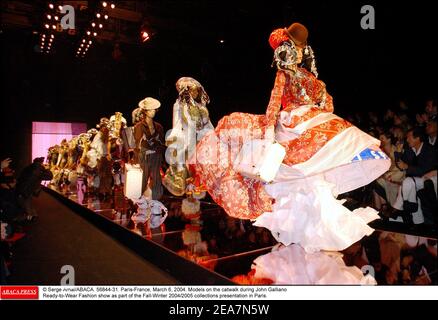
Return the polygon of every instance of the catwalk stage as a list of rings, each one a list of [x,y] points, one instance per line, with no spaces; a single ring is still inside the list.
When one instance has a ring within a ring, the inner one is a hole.
[[[196,219],[187,219],[181,211],[181,198],[167,196],[162,201],[169,210],[169,215],[164,224],[157,229],[141,228],[130,223],[129,214],[122,208],[114,209],[114,200],[102,201],[95,197],[78,197],[84,201],[79,203],[77,194],[65,194],[53,189],[46,188],[36,203],[40,218],[27,237],[17,248],[15,268],[10,280],[10,284],[59,284],[59,267],[66,264],[74,265],[76,273],[76,284],[128,285],[141,284],[214,284],[218,285],[244,283],[255,259],[270,253],[276,244],[269,231],[252,226],[250,222],[230,218],[215,203],[201,202],[201,216]],[[361,268],[367,265],[373,265],[377,284],[436,284],[437,261],[431,252],[436,249],[436,239],[380,230],[376,230],[374,234],[342,252],[345,265]],[[295,264],[283,268],[294,268]],[[302,261],[295,261],[298,266]]]

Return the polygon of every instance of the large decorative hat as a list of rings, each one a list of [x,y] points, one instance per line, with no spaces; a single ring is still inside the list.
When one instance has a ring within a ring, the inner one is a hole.
[[[96,128],[101,129],[99,128],[108,127],[109,123],[109,119],[105,117],[103,117],[102,119],[101,117],[99,124],[96,125]]]
[[[285,31],[286,35],[294,42],[296,46],[303,48],[307,45],[308,32],[307,28],[303,25],[299,23],[294,23],[288,27]]]
[[[277,29],[272,32],[269,38],[269,43],[273,50],[275,50],[284,42],[289,40],[289,38],[287,34],[286,35],[286,30],[283,28],[279,29]]]
[[[159,108],[160,108],[161,104],[158,100],[150,97],[147,97],[139,102],[138,106],[143,109],[146,110],[155,110]]]
[[[179,94],[183,93],[186,90],[192,88],[196,88],[200,89],[201,93],[201,99],[204,104],[208,104],[210,101],[210,99],[204,88],[200,83],[200,82],[193,78],[189,77],[181,77],[176,83],[176,88]]]

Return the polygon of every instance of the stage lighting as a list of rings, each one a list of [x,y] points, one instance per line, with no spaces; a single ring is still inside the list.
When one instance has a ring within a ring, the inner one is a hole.
[[[96,38],[97,34],[96,31],[95,33],[94,31],[93,36],[95,36]]]
[[[48,29],[49,29],[50,25],[49,27],[49,24],[45,24],[45,28]]]
[[[93,22],[92,25],[93,28],[97,25]]]
[[[107,7],[107,2],[103,1],[105,2],[102,2],[102,6],[105,7]]]
[[[111,4],[111,9],[115,9],[115,4]]]
[[[87,35],[91,35],[91,32],[89,31],[87,31]]]
[[[54,35],[52,33],[51,36],[52,40],[54,37]]]
[[[141,34],[141,38],[142,42],[145,42],[149,40],[150,38],[149,33],[146,31],[142,31]]]
[[[50,9],[54,9],[54,5],[51,3],[50,2],[49,7]]]
[[[92,41],[90,39],[89,44],[92,44]]]
[[[56,16],[53,18],[57,21],[60,19],[58,18],[60,17]]]
[[[56,30],[56,25],[52,25],[52,29],[55,30]]]
[[[104,15],[104,19],[107,20],[108,19],[108,15]]]
[[[49,14],[47,16],[48,21],[49,20],[53,17]]]
[[[101,16],[100,12],[99,14],[98,12],[96,15],[97,18],[100,18]]]
[[[99,28],[101,28],[102,30],[103,26],[102,24],[101,24],[99,24]]]

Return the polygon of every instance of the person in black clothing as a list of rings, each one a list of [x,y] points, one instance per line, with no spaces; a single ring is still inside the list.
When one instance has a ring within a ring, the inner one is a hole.
[[[427,138],[428,143],[435,148],[435,152],[436,152],[438,147],[437,138],[437,119],[435,118],[434,120],[430,120],[426,125],[426,130]]]
[[[50,170],[44,167],[43,163],[44,161],[44,157],[34,159],[33,163],[25,168],[20,175],[17,181],[16,191],[18,203],[25,212],[27,220],[31,220],[37,216],[36,212],[32,205],[32,196],[38,196],[41,190],[41,182],[44,181],[51,180],[53,176]]]
[[[436,170],[438,161],[436,151],[430,144],[425,141],[424,131],[420,128],[416,127],[408,131],[407,136],[407,141],[410,148],[404,152],[397,164],[398,167],[406,172],[406,177],[399,190],[397,198],[393,206],[395,209],[403,211],[404,220],[409,223],[420,224],[424,222],[424,218],[421,206],[421,201],[419,200],[416,192],[423,189],[425,180],[430,180],[434,183],[436,191]],[[404,201],[418,204],[418,210],[414,212],[407,212]]]

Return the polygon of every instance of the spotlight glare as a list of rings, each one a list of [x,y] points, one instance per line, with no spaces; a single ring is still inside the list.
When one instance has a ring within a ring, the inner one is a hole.
[[[99,24],[99,28],[102,29],[103,27],[103,25],[101,24]]]
[[[103,7],[107,7],[107,2],[104,1],[102,4]]]
[[[97,18],[100,18],[101,16],[100,12],[99,14],[98,12],[96,15]]]
[[[51,9],[55,8],[54,7],[54,6],[51,2],[49,5],[50,10]]]
[[[49,20],[53,17],[49,14],[47,16],[48,21]]]
[[[94,31],[93,36],[95,36],[96,38],[97,34],[96,31],[95,33]]]
[[[145,42],[150,39],[149,33],[146,31],[142,31],[141,36],[142,42]]]
[[[52,40],[54,37],[54,35],[52,33],[51,36]]]
[[[45,24],[45,28],[48,29],[49,29],[50,25],[49,27],[49,24]]]
[[[115,8],[115,4],[111,4],[111,9],[114,9]]]
[[[56,30],[56,25],[52,25],[52,29]]]
[[[93,27],[97,26],[96,25],[93,21],[92,26]]]
[[[89,31],[87,31],[87,35],[90,35],[92,33]]]
[[[53,18],[57,21],[60,19],[58,18],[60,17],[56,16]]]
[[[108,19],[108,15],[105,15],[104,18],[106,21]]]
[[[92,41],[90,39],[89,44],[92,44]]]
[[[59,5],[58,8],[61,12],[63,8],[63,6]]]

